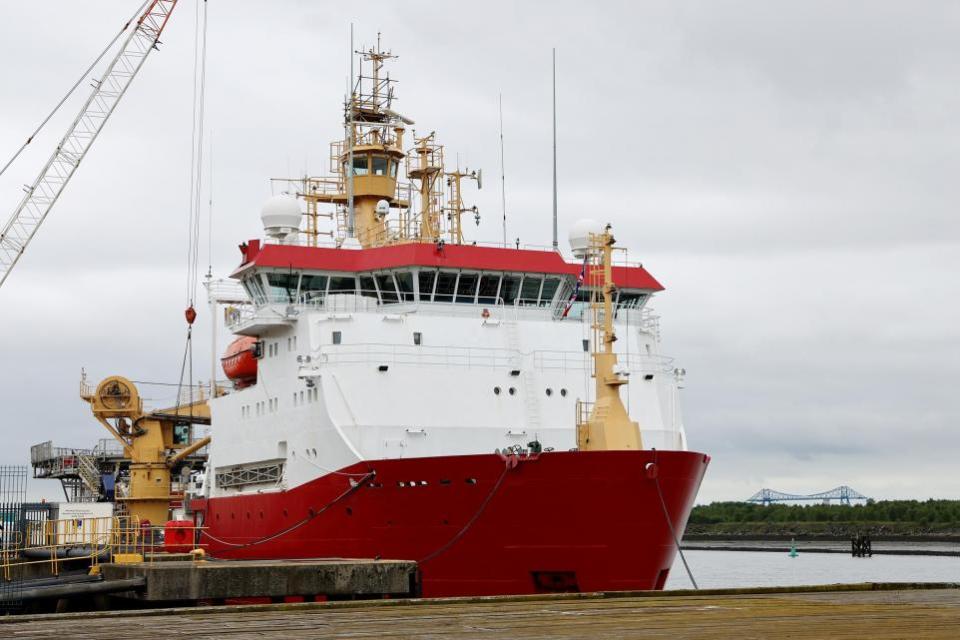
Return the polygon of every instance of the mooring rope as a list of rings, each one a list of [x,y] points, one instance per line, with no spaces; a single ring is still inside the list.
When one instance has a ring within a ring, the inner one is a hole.
[[[376,475],[376,471],[371,471],[345,491],[318,510],[311,512],[304,518],[283,530],[256,540],[244,543],[234,543],[215,537],[206,531],[202,531],[201,536],[201,541],[204,536],[216,542],[232,548],[244,548],[258,545],[275,540],[296,530],[305,525],[323,513],[336,504],[356,491]]]
[[[653,478],[663,512],[669,529],[687,574],[695,590],[699,589],[697,584],[686,560],[681,546],[671,519],[669,515],[659,481],[659,473],[657,472]],[[657,464],[655,455],[654,464]]]
[[[456,543],[474,524],[477,521],[501,486],[510,468],[505,464],[504,469],[500,476],[478,509],[468,522],[446,543],[436,550],[419,560],[419,564],[425,563],[433,559],[446,551]]]

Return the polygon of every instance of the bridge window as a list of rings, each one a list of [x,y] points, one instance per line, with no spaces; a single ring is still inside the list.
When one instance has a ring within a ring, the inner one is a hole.
[[[615,317],[620,310],[623,309],[630,310],[642,308],[648,298],[648,294],[620,291],[615,310]]]
[[[479,278],[478,274],[470,274],[465,273],[460,274],[459,281],[457,288],[457,292],[456,303],[466,303],[471,304],[475,302],[477,287]]]
[[[383,156],[372,156],[372,175],[379,176],[386,176],[388,171],[388,166],[389,162],[387,157]]]
[[[269,297],[271,302],[293,302],[296,296],[299,279],[299,273],[271,273],[267,275],[267,280],[269,287]]]
[[[524,276],[519,301],[521,305],[537,305],[539,298],[540,290],[543,282],[543,278],[538,276]]]
[[[567,317],[570,319],[578,319],[583,317],[583,315],[589,311],[589,306],[592,292],[584,287],[582,287],[578,293],[573,304],[572,305]]]
[[[303,301],[308,302],[318,300],[322,300],[326,292],[328,276],[324,275],[303,275],[300,284],[300,296]]]
[[[377,286],[379,286],[381,299],[383,303],[394,303],[398,301],[397,291],[391,274],[376,275]]]
[[[480,278],[478,293],[478,303],[483,304],[496,304],[497,300],[497,296],[501,279],[499,275],[482,275]]]
[[[438,302],[452,302],[458,275],[457,273],[447,272],[438,272],[438,274],[433,301]]]
[[[355,155],[353,159],[353,172],[355,176],[363,176],[368,175],[369,171],[368,162],[369,164],[369,158],[367,155],[362,154],[358,155]]]
[[[420,300],[426,302],[432,300],[433,291],[437,273],[434,271],[418,271],[418,278],[419,294]]]
[[[253,276],[246,278],[243,282],[244,286],[251,298],[257,303],[262,303],[266,301],[266,295],[258,274]]]
[[[540,297],[540,306],[546,306],[551,303],[560,283],[560,279],[556,278],[545,278]]]
[[[389,172],[391,178],[397,178],[398,163],[395,159],[390,159],[389,164]]]
[[[500,297],[506,305],[513,305],[518,297],[522,277],[520,276],[504,275],[503,278],[500,290]]]
[[[352,276],[331,276],[329,283],[329,294],[353,294],[356,290],[356,279]]]
[[[369,276],[358,276],[360,291],[359,289],[360,296],[371,297],[375,299],[378,298],[376,286],[373,277]]]
[[[413,287],[413,274],[410,272],[399,272],[394,274],[394,278],[396,282],[402,300],[407,301],[413,301],[415,298]]]

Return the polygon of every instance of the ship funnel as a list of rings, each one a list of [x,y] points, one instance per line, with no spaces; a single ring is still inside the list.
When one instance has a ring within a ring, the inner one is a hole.
[[[591,234],[601,234],[605,231],[603,225],[595,220],[591,219],[579,219],[571,228],[569,234],[569,242],[572,250],[575,257],[582,259],[588,254],[591,244]]]
[[[265,233],[268,237],[275,238],[282,241],[292,234],[299,233],[302,214],[299,204],[296,199],[288,195],[281,194],[272,197],[262,206],[261,217]]]

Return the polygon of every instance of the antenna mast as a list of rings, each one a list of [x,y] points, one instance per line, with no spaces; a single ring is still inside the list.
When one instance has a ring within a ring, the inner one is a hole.
[[[501,184],[502,216],[503,247],[507,248],[506,206],[505,201],[505,175],[504,152],[503,118],[502,107],[502,92],[499,95],[499,113],[500,135],[500,162]]]
[[[552,245],[554,250],[558,251],[558,217],[557,194],[557,144],[556,121],[556,48],[553,48],[553,72],[552,76],[553,80],[553,116],[552,120],[553,130],[553,208]]]
[[[350,72],[348,104],[347,132],[346,141],[348,148],[348,178],[347,182],[348,202],[347,237],[356,237],[355,224],[355,215],[353,189],[354,185],[354,161],[353,157],[354,139],[354,128],[353,117],[355,106],[354,67],[354,45],[353,22],[350,26]]]

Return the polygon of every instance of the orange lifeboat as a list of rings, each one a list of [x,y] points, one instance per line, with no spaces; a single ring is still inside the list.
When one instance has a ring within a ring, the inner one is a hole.
[[[257,362],[258,338],[250,336],[241,336],[234,340],[228,347],[225,354],[221,359],[222,368],[227,377],[232,381],[237,388],[243,388],[255,384],[257,377]]]

